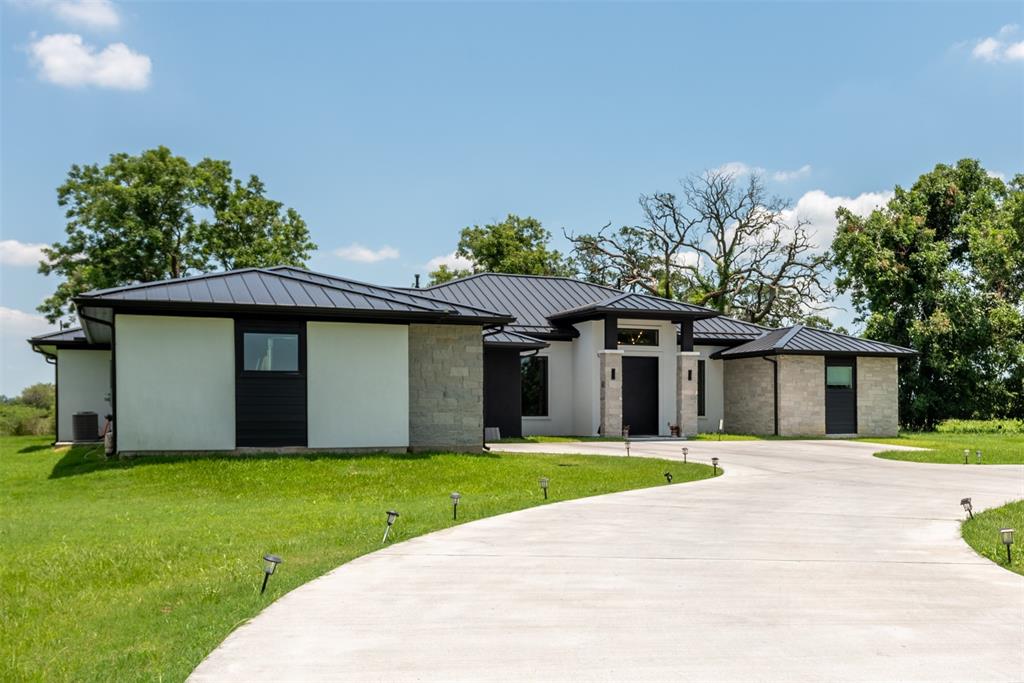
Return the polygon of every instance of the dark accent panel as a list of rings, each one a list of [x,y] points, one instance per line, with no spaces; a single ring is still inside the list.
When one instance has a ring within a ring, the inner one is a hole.
[[[684,320],[680,322],[680,350],[684,352],[689,352],[693,351],[694,345],[694,324],[693,320]]]
[[[517,349],[484,349],[484,405],[485,427],[499,427],[502,438],[510,437],[517,438],[522,437],[522,407],[520,355]]]
[[[622,398],[623,425],[629,425],[631,435],[656,435],[658,431],[658,357],[623,356]]]
[[[268,447],[307,446],[306,321],[255,320],[239,319],[235,321],[236,403],[236,445],[240,447]],[[248,372],[243,370],[243,336],[244,332],[279,332],[299,334],[299,370],[295,372]]]
[[[857,434],[857,414],[856,362],[854,358],[825,358],[826,376],[828,372],[828,367],[851,367],[852,379],[852,386],[848,388],[830,387],[826,381],[825,392],[825,418],[827,434]]]
[[[698,416],[702,417],[706,416],[706,360],[698,360],[698,393],[697,398],[698,408],[697,412]]]
[[[604,318],[604,350],[618,350],[618,316],[608,314]]]

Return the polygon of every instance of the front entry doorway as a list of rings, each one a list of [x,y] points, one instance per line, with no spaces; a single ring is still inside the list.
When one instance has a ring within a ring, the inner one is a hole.
[[[826,358],[825,367],[825,418],[827,434],[857,434],[857,414],[856,365],[853,358]]]
[[[631,436],[658,435],[658,357],[623,356],[622,404],[623,426],[629,426]]]

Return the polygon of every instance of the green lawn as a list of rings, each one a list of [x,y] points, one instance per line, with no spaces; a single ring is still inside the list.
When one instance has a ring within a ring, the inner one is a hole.
[[[617,442],[624,442],[622,437],[574,436],[530,435],[518,438],[508,438],[500,439],[495,443],[556,443],[579,442],[596,442],[600,441]],[[713,440],[731,441],[742,440],[760,440],[768,437],[738,434],[721,434],[703,433],[695,436],[691,436],[690,440],[708,441]],[[634,442],[643,440],[634,436]]]
[[[982,450],[982,464],[1024,464],[1024,433],[951,433],[933,432],[921,433],[905,432],[894,438],[864,438],[859,440],[883,444],[903,445],[931,449],[927,451],[887,451],[876,453],[876,457],[887,459],[929,463],[958,464],[964,466],[964,449],[970,449],[969,464],[974,466],[977,462],[975,451]]]
[[[712,476],[711,467],[652,459],[556,455],[342,455],[147,458],[124,462],[106,462],[99,448],[53,451],[45,437],[0,437],[0,624],[0,680],[181,680],[235,627],[284,593],[353,558],[380,548],[387,508],[401,512],[391,536],[393,543],[452,525],[449,493],[457,489],[462,495],[458,523],[544,503],[537,478],[550,477],[550,502],[628,489],[665,485],[664,471],[671,470],[676,484]],[[279,553],[285,559],[263,597],[259,593],[263,553]]]
[[[991,509],[975,514],[974,519],[965,521],[962,525],[962,534],[965,541],[979,554],[1019,574],[1024,574],[1024,501],[1016,501],[1000,507]],[[1012,528],[1016,531],[1012,553],[1012,565],[1007,567],[1006,547],[1000,541],[999,531],[1003,528]]]

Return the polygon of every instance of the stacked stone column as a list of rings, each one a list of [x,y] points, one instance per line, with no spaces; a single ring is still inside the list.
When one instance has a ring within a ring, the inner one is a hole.
[[[621,434],[622,428],[622,364],[623,352],[619,350],[603,350],[598,352],[600,375],[600,408],[601,434],[605,436],[617,436]]]
[[[698,408],[697,404],[698,384],[698,366],[699,352],[691,351],[677,352],[676,385],[676,421],[679,427],[681,435],[695,435],[698,431]]]

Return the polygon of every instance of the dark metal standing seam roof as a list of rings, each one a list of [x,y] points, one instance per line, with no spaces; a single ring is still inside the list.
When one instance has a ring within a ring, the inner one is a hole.
[[[632,314],[641,317],[645,311],[666,314],[679,313],[688,317],[696,315],[717,315],[716,311],[646,295],[625,293],[613,288],[561,277],[482,273],[421,289],[432,297],[478,306],[498,307],[511,313],[517,320],[508,327],[527,334],[565,333],[548,318],[560,314],[575,313],[601,304],[622,315]]]
[[[548,316],[549,320],[576,319],[586,316],[591,313],[617,313],[636,317],[651,316],[677,316],[696,319],[721,315],[716,311],[703,307],[653,296],[635,293],[620,293],[611,297],[571,309],[557,312]]]
[[[713,342],[717,341],[726,342],[732,341],[753,340],[775,329],[723,316],[694,320],[694,342],[706,341]]]
[[[903,357],[917,355],[916,351],[907,348],[881,342],[854,337],[830,331],[797,325],[772,331],[757,339],[733,348],[717,352],[711,357],[726,359],[758,356],[795,354],[800,355],[846,355]]]
[[[483,338],[485,347],[511,348],[525,350],[546,348],[550,345],[544,341],[511,331],[503,329],[492,331],[484,331]]]
[[[156,308],[166,305],[222,308],[227,307],[256,307],[319,313],[356,313],[385,318],[389,316],[450,319],[490,323],[511,322],[511,316],[487,310],[454,307],[448,302],[410,295],[401,291],[305,273],[295,270],[288,271],[251,268],[89,292],[75,298],[78,306],[97,307],[130,303],[149,304]]]

